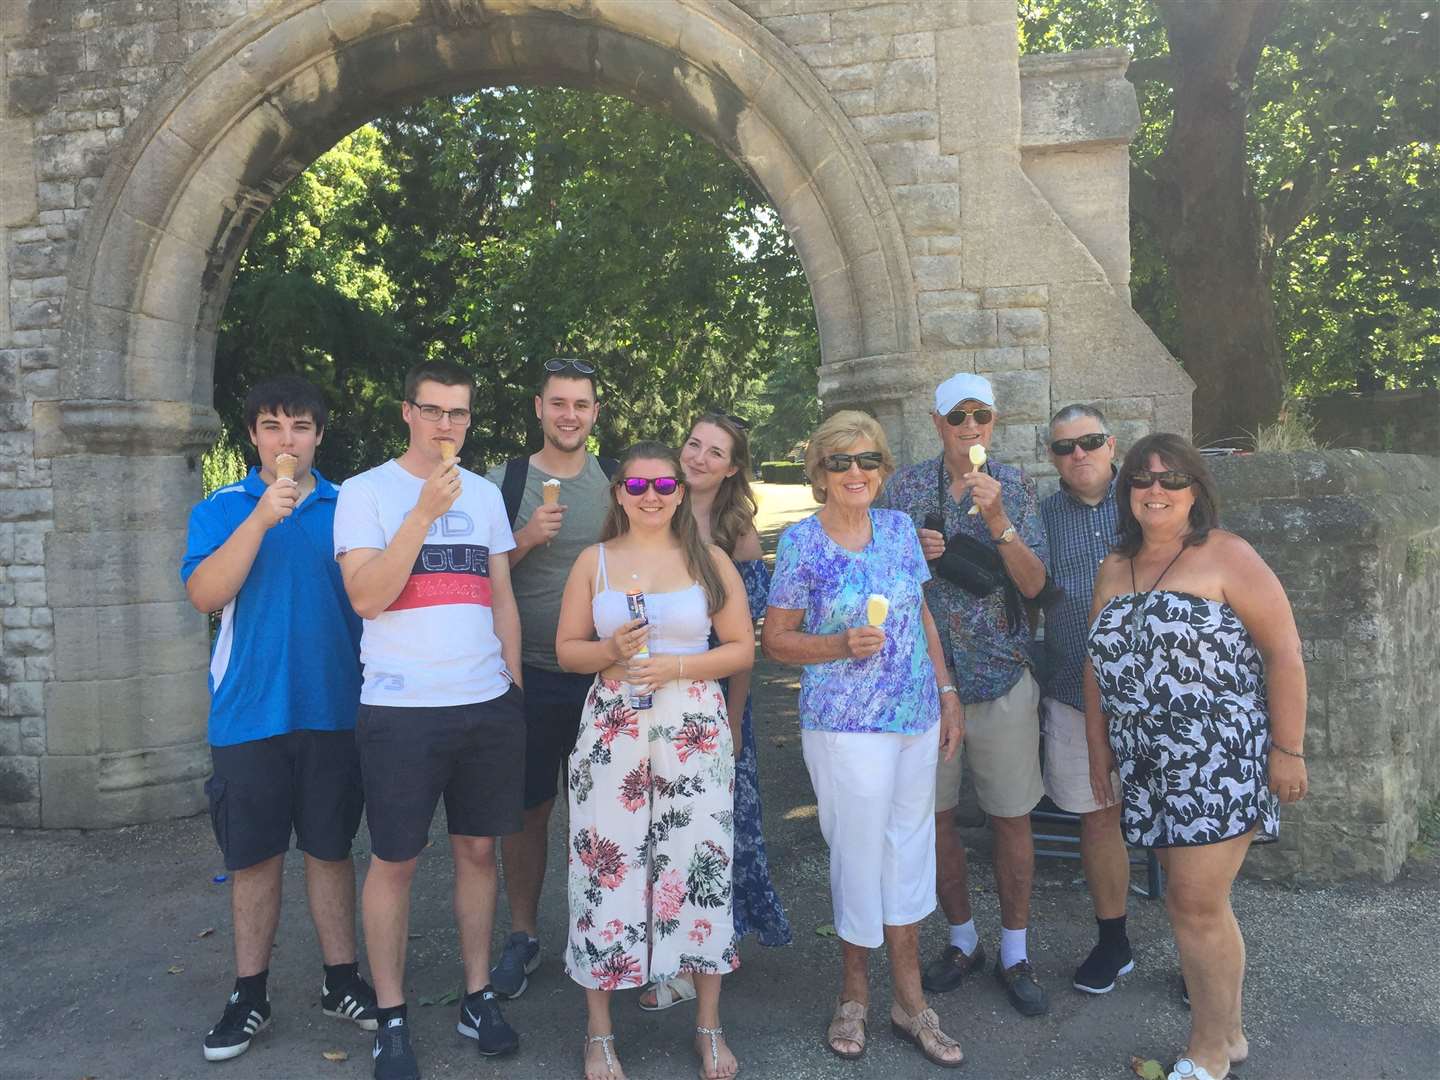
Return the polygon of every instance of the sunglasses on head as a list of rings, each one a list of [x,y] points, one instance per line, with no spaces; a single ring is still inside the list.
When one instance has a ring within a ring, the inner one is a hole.
[[[1158,480],[1164,490],[1182,490],[1192,485],[1195,479],[1191,474],[1174,470],[1155,472],[1148,470],[1139,470],[1129,475],[1128,482],[1132,489],[1141,490],[1150,488]]]
[[[989,408],[982,407],[968,411],[958,408],[953,410],[946,414],[946,421],[950,426],[958,427],[964,424],[967,418],[973,416],[977,425],[983,426],[991,422],[995,413]]]
[[[544,364],[544,370],[548,373],[556,373],[570,369],[583,375],[589,376],[596,374],[596,367],[587,361],[571,358],[557,358],[548,360]]]
[[[1093,452],[1101,448],[1109,438],[1108,434],[1096,432],[1073,438],[1055,440],[1050,445],[1051,452],[1057,456],[1070,456],[1078,446],[1087,452]]]
[[[883,463],[883,455],[877,451],[869,451],[856,454],[836,453],[828,455],[822,459],[822,465],[828,471],[836,474],[847,472],[853,464],[858,464],[863,471],[873,471],[880,468]]]
[[[667,496],[674,494],[678,488],[679,482],[675,476],[662,476],[653,478],[641,477],[627,477],[619,482],[628,494],[635,497],[641,496],[652,486],[658,495]]]

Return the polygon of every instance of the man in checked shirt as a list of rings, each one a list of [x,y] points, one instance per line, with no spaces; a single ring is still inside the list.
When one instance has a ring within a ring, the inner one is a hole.
[[[1100,410],[1086,405],[1070,405],[1057,412],[1050,422],[1050,454],[1060,476],[1061,488],[1041,502],[1040,511],[1049,543],[1053,578],[1064,591],[1063,598],[1045,609],[1045,642],[1047,681],[1041,703],[1044,740],[1044,782],[1047,795],[1061,810],[1079,815],[1081,856],[1098,923],[1099,942],[1075,973],[1073,986],[1084,993],[1105,994],[1114,988],[1117,976],[1130,972],[1134,965],[1125,926],[1129,873],[1128,853],[1122,836],[1120,804],[1097,804],[1091,790],[1083,706],[1082,681],[1089,613],[1097,569],[1116,541],[1115,441]],[[1111,787],[1119,792],[1118,778]]]

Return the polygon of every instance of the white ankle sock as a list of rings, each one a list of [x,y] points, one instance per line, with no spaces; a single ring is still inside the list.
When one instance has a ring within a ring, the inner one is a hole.
[[[1023,928],[1016,930],[1007,929],[1002,926],[1002,933],[1000,947],[1001,966],[1007,970],[1016,964],[1028,959],[1027,940],[1027,929]]]
[[[973,918],[962,925],[951,924],[949,929],[950,937],[950,944],[958,948],[967,956],[973,955],[978,945],[978,934]]]

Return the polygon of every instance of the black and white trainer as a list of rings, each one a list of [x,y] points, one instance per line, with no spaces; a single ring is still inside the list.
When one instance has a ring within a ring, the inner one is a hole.
[[[407,1020],[403,1017],[397,1016],[388,1020],[385,1025],[377,1030],[372,1055],[374,1061],[373,1072],[374,1080],[421,1080],[418,1065],[410,1040]]]
[[[325,1015],[352,1021],[363,1030],[374,1032],[377,1028],[377,1004],[375,990],[358,973],[333,989],[322,980],[322,1010]]]
[[[1093,995],[1107,994],[1115,988],[1117,977],[1133,972],[1135,966],[1131,949],[1128,940],[1123,939],[1115,944],[1097,944],[1083,963],[1077,968],[1073,982],[1074,989]]]
[[[221,1019],[207,1034],[203,1042],[204,1057],[208,1061],[220,1061],[234,1058],[244,1053],[249,1047],[253,1037],[270,1023],[272,1013],[269,1001],[242,1000],[238,989],[231,994]]]
[[[465,996],[462,1000],[457,1030],[463,1036],[476,1040],[480,1055],[499,1056],[514,1052],[519,1046],[519,1036],[505,1019],[500,1008],[500,997],[490,985],[479,991]]]

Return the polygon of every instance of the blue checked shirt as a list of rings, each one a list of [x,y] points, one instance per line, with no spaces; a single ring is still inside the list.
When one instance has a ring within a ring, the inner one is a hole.
[[[1066,591],[1064,599],[1045,609],[1045,695],[1083,711],[1083,666],[1087,658],[1087,635],[1094,583],[1099,566],[1117,540],[1117,513],[1114,475],[1105,498],[1093,508],[1078,500],[1064,486],[1041,502],[1040,511],[1050,548],[1050,562],[1053,580]]]

